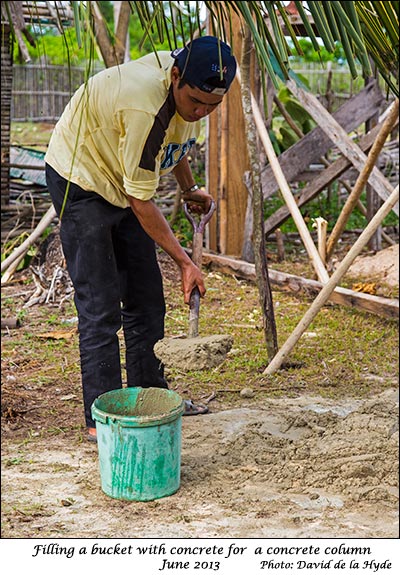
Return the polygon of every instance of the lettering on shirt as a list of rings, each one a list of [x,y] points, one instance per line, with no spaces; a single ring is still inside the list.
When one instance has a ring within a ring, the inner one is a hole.
[[[195,143],[196,139],[191,137],[188,141],[181,144],[175,143],[170,143],[165,146],[163,150],[163,156],[162,156],[160,169],[163,170],[170,168],[180,162],[182,158],[186,155]]]

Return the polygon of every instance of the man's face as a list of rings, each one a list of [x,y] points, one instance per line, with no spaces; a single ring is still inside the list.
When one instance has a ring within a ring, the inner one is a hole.
[[[179,69],[174,66],[171,73],[174,100],[176,105],[176,110],[183,119],[188,122],[195,122],[208,115],[222,102],[224,96],[207,93],[195,87],[193,88],[186,84],[183,88],[178,88],[180,77]]]

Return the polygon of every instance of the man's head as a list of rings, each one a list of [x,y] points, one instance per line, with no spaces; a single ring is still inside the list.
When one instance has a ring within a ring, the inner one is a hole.
[[[171,54],[175,59],[175,64],[179,69],[181,78],[184,82],[205,92],[223,96],[227,91],[235,76],[236,70],[236,60],[231,54],[231,48],[221,40],[213,36],[204,36],[195,39],[183,48],[176,49]]]
[[[192,41],[186,47],[174,50],[171,54],[175,59],[171,75],[176,105],[178,113],[187,121],[193,122],[198,120],[212,112],[222,100],[224,95],[228,90],[236,74],[236,60],[231,54],[231,48],[225,43],[214,36],[203,36]]]

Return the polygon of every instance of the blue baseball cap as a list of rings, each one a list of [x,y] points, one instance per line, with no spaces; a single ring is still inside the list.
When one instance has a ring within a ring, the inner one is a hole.
[[[187,83],[196,87],[205,92],[220,95],[224,95],[228,90],[236,74],[236,61],[234,57],[231,53],[231,47],[224,42],[213,36],[203,36],[193,40],[183,48],[177,48],[170,54],[174,58],[179,69],[182,77]],[[221,71],[220,64],[222,64],[222,78]]]

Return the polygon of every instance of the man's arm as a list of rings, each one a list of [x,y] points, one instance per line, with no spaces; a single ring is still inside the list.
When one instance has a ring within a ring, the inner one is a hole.
[[[191,188],[195,183],[190,166],[186,155],[184,157],[176,166],[173,170],[174,175],[179,185],[183,192]],[[200,208],[200,212],[207,213],[213,200],[212,196],[202,189],[197,190],[189,193],[183,194],[184,201],[195,204],[190,208]]]
[[[131,196],[129,199],[132,210],[138,219],[142,227],[151,238],[167,253],[171,256],[180,268],[182,276],[182,290],[184,294],[184,300],[188,305],[192,289],[197,286],[202,297],[205,295],[205,287],[201,272],[183,249],[174,235],[167,221],[160,210],[152,200],[145,201],[137,199]]]

